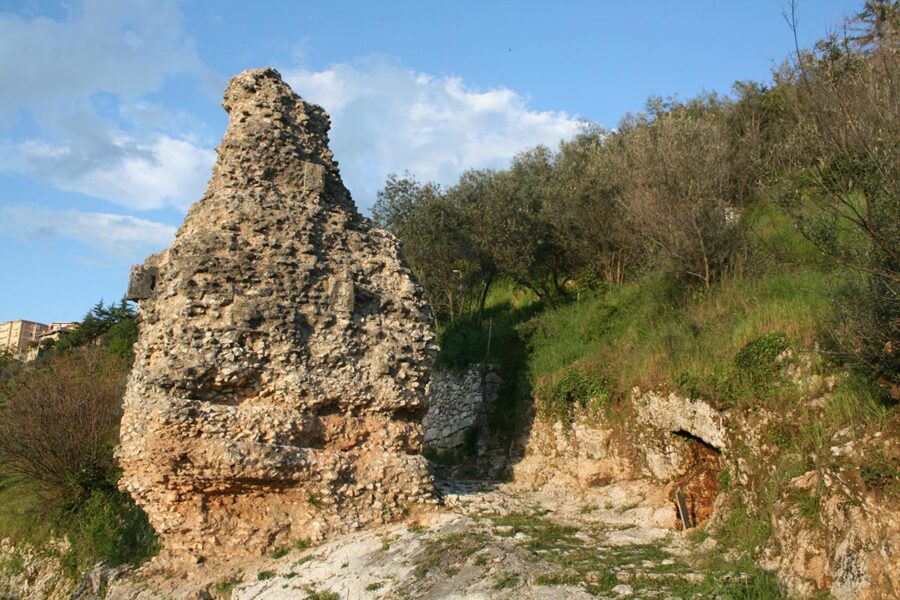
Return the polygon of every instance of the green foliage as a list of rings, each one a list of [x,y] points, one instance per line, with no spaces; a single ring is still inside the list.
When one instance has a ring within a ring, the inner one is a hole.
[[[133,322],[136,315],[135,309],[123,298],[118,304],[104,305],[102,300],[88,311],[73,332],[62,334],[55,347],[57,351],[63,351],[84,346],[99,339],[103,339],[105,345],[115,345],[110,351],[128,360],[133,358],[129,344],[136,340],[136,327]],[[131,320],[131,324],[124,324]]]
[[[900,487],[900,464],[891,461],[883,455],[875,453],[861,468],[860,474],[866,486],[870,489],[882,491],[886,489],[895,489]]]
[[[12,535],[20,542],[41,545],[51,534],[67,536],[73,544],[60,559],[67,574],[75,578],[85,569],[100,561],[113,565],[141,563],[158,550],[158,541],[144,514],[127,495],[117,490],[118,473],[113,455],[121,413],[121,399],[128,368],[120,357],[94,345],[51,354],[22,368],[9,384],[7,404],[0,406],[0,535]]]
[[[789,347],[786,336],[783,332],[770,332],[756,338],[747,343],[735,356],[734,363],[742,380],[749,384],[754,394],[760,397],[768,397],[778,386],[776,358]]]
[[[264,570],[257,573],[257,581],[263,581],[271,579],[277,576],[276,572],[269,570]]]
[[[61,559],[68,575],[74,578],[100,560],[111,566],[126,564],[137,565],[151,558],[160,549],[159,541],[144,512],[136,506],[130,497],[113,488],[93,490],[85,501],[60,514],[58,523],[71,542],[71,548]]]
[[[672,587],[671,593],[683,597],[718,598],[725,600],[785,600],[789,597],[782,591],[776,574],[761,570],[747,560],[738,564],[725,566],[720,566],[712,572],[706,575],[702,582],[697,584],[693,583],[681,582]]]
[[[739,503],[737,506],[733,506],[715,532],[719,540],[725,547],[737,550],[740,554],[752,557],[756,557],[770,537],[772,533],[771,525],[767,516],[750,512],[746,506]]]
[[[721,491],[730,491],[732,484],[732,472],[727,468],[723,468],[719,473],[717,478]]]
[[[307,588],[306,591],[307,595],[305,600],[340,600],[340,596],[337,592],[329,591],[318,591],[313,588]]]
[[[588,375],[577,369],[568,368],[549,393],[545,395],[540,407],[545,414],[550,417],[567,421],[574,407],[585,408],[589,407],[595,412],[608,408],[611,401],[611,394],[606,388],[602,381]]]
[[[232,577],[216,582],[212,588],[212,593],[215,598],[227,599],[231,597],[233,591],[236,586],[243,582],[240,577]]]
[[[735,364],[741,371],[752,374],[770,374],[776,357],[788,348],[786,337],[783,332],[770,332],[748,342],[735,356]]]

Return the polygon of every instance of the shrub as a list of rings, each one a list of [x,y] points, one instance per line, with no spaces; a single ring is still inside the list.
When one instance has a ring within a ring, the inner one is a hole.
[[[596,411],[607,408],[611,401],[611,395],[602,381],[588,375],[577,369],[568,368],[542,403],[542,410],[549,416],[566,421],[570,419],[570,412],[573,407],[585,408],[589,406]]]
[[[137,564],[152,556],[158,550],[158,540],[143,511],[126,495],[117,490],[118,472],[113,455],[121,412],[121,399],[127,375],[127,362],[97,344],[52,354],[21,369],[8,387],[6,402],[0,408],[0,475],[12,475],[19,490],[1,489],[0,507],[16,493],[24,493],[28,501],[18,510],[4,511],[4,518],[29,541],[39,543],[48,535],[65,535],[71,543],[70,548],[61,558],[65,572],[73,578],[100,560],[110,565]],[[25,527],[17,526],[19,520],[33,524]]]
[[[152,557],[159,549],[158,539],[145,514],[129,496],[111,488],[93,490],[85,502],[58,517],[59,522],[71,542],[70,550],[62,557],[63,566],[70,576],[75,577],[99,560],[113,566],[125,564],[139,564]]]
[[[776,358],[789,347],[786,336],[783,332],[770,332],[748,342],[735,356],[734,363],[737,368],[742,381],[750,385],[753,393],[760,397],[768,396],[775,387],[776,363]]]
[[[102,348],[90,347],[51,357],[42,364],[22,370],[9,390],[6,403],[0,410],[0,455],[5,471],[26,476],[52,494],[63,496],[68,494],[87,495],[92,488],[103,483],[114,468],[112,449],[117,440],[117,429],[121,414],[121,400],[127,374],[121,361],[108,355]]]

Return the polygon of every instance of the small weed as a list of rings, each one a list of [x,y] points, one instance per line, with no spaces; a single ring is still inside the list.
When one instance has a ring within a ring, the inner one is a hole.
[[[487,564],[487,557],[484,555],[480,555],[475,558],[474,563],[477,566],[483,566]]]
[[[567,423],[571,421],[571,410],[576,407],[583,408],[591,407],[593,413],[599,413],[610,405],[612,396],[603,382],[575,368],[568,368],[550,392],[541,394],[542,400],[539,405],[543,413],[550,417]]]
[[[596,504],[592,503],[589,503],[581,508],[581,514],[589,514],[595,511],[599,508]]]
[[[413,523],[408,526],[409,531],[415,534],[420,534],[427,531],[427,527],[419,523]]]
[[[552,586],[575,585],[582,583],[582,578],[575,573],[555,573],[551,574],[543,574],[536,577],[535,582],[539,585]]]
[[[19,575],[25,571],[25,563],[23,557],[17,553],[13,553],[0,563],[0,573],[6,573],[15,576]]]
[[[799,490],[795,490],[790,493],[790,498],[799,509],[800,515],[810,523],[817,526],[821,525],[820,510],[820,501],[818,496]]]
[[[860,469],[860,474],[865,484],[869,489],[882,490],[891,485],[896,485],[900,480],[900,468],[889,461],[882,455],[875,455],[868,460]]]
[[[751,386],[753,393],[762,398],[770,396],[777,388],[776,367],[775,360],[783,352],[788,349],[787,336],[782,332],[770,332],[748,342],[736,355],[734,361],[742,380]]]
[[[493,590],[501,590],[514,587],[518,584],[519,576],[517,575],[504,572],[504,573],[497,577],[493,586]]]
[[[293,545],[294,549],[302,551],[308,549],[312,546],[312,540],[302,538],[295,541]]]
[[[719,472],[718,477],[717,476],[720,489],[721,490],[726,492],[730,490],[732,485],[732,476],[731,472],[728,468],[724,468]]]
[[[276,572],[268,570],[263,570],[265,571],[260,571],[257,575],[257,580],[262,581],[270,579],[276,577]]]
[[[312,506],[316,508],[321,508],[323,505],[322,499],[318,494],[310,493],[307,497],[307,502]]]
[[[306,600],[340,600],[340,597],[338,593],[331,591],[318,591],[312,587],[307,587],[305,590],[307,594]]]
[[[747,555],[754,556],[770,537],[772,532],[770,522],[763,516],[750,514],[744,506],[737,506],[732,508],[716,532],[724,547],[734,548]]]
[[[696,528],[689,529],[687,533],[687,537],[692,543],[699,544],[705,541],[709,537],[709,533],[704,528],[700,527],[694,527]]]
[[[242,581],[241,577],[235,576],[218,582],[213,585],[212,590],[215,597],[225,599],[230,598],[235,587],[241,583]]]
[[[281,547],[274,549],[269,553],[269,557],[273,559],[278,559],[283,557],[289,553],[289,548],[285,547]]]
[[[365,588],[366,591],[375,591],[380,589],[384,586],[383,582],[375,582],[367,585]]]

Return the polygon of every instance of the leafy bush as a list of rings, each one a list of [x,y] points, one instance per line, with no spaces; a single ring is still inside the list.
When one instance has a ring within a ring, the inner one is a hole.
[[[93,344],[50,354],[21,368],[8,388],[6,400],[0,408],[0,477],[10,483],[0,487],[3,533],[16,533],[26,542],[40,543],[50,535],[65,535],[71,541],[70,548],[61,558],[66,573],[73,577],[100,560],[111,565],[140,563],[158,550],[157,538],[144,513],[128,496],[117,489],[119,474],[113,455],[121,413],[121,400],[128,372],[126,359],[101,346]]]
[[[128,495],[122,493],[114,488],[114,481],[109,488],[93,490],[85,502],[72,508],[70,513],[63,512],[58,518],[58,523],[69,538],[71,550],[63,556],[63,565],[69,575],[75,577],[100,560],[112,566],[127,564],[139,564],[155,555],[159,548],[158,539],[145,514]]]
[[[548,416],[565,421],[569,420],[573,407],[585,408],[589,407],[597,412],[608,407],[611,401],[611,395],[603,382],[575,368],[569,368],[563,375],[548,394],[545,394],[541,407],[544,413]]]
[[[747,343],[735,356],[734,363],[743,381],[749,384],[756,395],[762,397],[768,396],[777,385],[776,376],[776,358],[789,347],[786,336],[783,332],[776,331],[765,334]]]
[[[103,483],[114,468],[112,449],[117,442],[118,423],[121,417],[121,401],[127,374],[120,359],[109,356],[102,348],[91,347],[53,356],[41,364],[22,370],[9,390],[6,403],[0,410],[0,459],[6,472],[20,474],[42,486],[53,496],[87,495],[92,488]]]

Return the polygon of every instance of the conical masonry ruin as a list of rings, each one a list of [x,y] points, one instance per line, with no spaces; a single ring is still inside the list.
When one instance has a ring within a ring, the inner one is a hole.
[[[272,68],[244,71],[230,81],[223,102],[230,119],[206,193],[190,209],[171,246],[133,269],[128,295],[140,303],[140,319],[136,358],[125,396],[119,459],[124,472],[120,485],[144,508],[170,555],[200,558],[218,555],[258,554],[271,547],[394,519],[431,496],[432,483],[420,451],[425,398],[435,346],[431,314],[393,236],[358,214],[328,147],[329,118],[321,107],[302,101]]]

